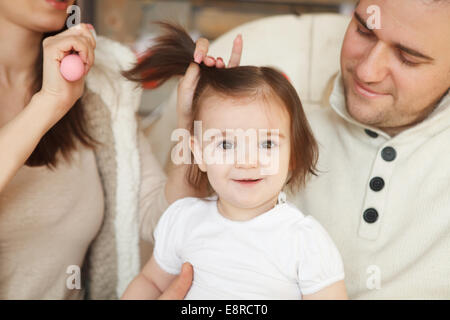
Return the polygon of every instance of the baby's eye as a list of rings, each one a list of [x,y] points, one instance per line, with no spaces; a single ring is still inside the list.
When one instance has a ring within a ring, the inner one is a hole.
[[[275,147],[276,147],[276,143],[275,142],[271,140],[268,140],[261,143],[261,146],[262,148],[271,149]]]
[[[225,141],[220,142],[218,146],[218,147],[223,149],[225,150],[232,149],[234,146],[235,145],[231,142],[225,140]]]

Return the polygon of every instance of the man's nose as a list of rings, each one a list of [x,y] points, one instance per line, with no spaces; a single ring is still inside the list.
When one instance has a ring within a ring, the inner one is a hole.
[[[358,65],[356,69],[356,74],[359,80],[365,83],[377,83],[383,81],[387,77],[388,73],[388,49],[387,45],[379,41],[369,52]]]

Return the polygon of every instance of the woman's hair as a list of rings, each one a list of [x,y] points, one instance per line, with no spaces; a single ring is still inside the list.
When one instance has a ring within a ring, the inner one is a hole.
[[[200,63],[200,77],[194,93],[192,108],[192,113],[193,120],[198,119],[199,111],[203,100],[207,95],[218,94],[222,96],[236,98],[247,97],[278,98],[283,104],[290,117],[290,127],[291,147],[290,162],[291,174],[287,184],[292,191],[301,186],[306,182],[309,174],[316,174],[316,166],[318,155],[318,148],[303,111],[302,105],[296,91],[284,75],[275,69],[270,67],[242,66],[231,68],[223,68],[209,67]],[[180,26],[170,23],[159,21],[155,23],[161,26],[166,33],[156,39],[145,55],[145,58],[132,69],[122,74],[130,80],[138,82],[156,81],[159,85],[176,75],[184,75],[193,58],[195,44],[188,34]],[[200,189],[207,181],[207,175],[194,164],[188,171],[187,178],[191,185]],[[191,135],[193,132],[193,122],[192,120]]]
[[[89,148],[93,148],[97,142],[87,133],[85,118],[85,114],[81,99],[79,99],[69,111],[43,136],[25,164],[30,167],[41,166],[46,166],[50,168],[56,167],[58,163],[58,151],[66,160],[70,160],[70,154],[76,147],[77,140],[83,145]],[[42,88],[43,65],[43,49],[41,44],[40,54],[35,66],[36,74],[36,79],[32,91],[32,95],[38,92]],[[55,35],[67,29],[65,25],[63,29],[57,32],[44,34],[43,40],[47,37]]]

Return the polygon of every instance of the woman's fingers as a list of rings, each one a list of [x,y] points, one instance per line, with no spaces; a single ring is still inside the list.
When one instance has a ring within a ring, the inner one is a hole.
[[[216,63],[216,67],[219,68],[225,68],[226,66],[222,58],[220,57],[218,57]]]
[[[194,61],[199,64],[202,62],[209,67],[214,67],[221,68],[228,67],[229,68],[239,66],[241,58],[243,48],[243,44],[242,35],[240,34],[234,39],[233,46],[231,55],[227,67],[225,64],[222,58],[215,58],[207,55],[209,48],[209,41],[205,38],[199,38],[196,42],[196,47],[194,53]]]
[[[216,65],[216,59],[210,56],[208,56],[204,59],[203,63],[209,67],[212,67]]]
[[[84,63],[88,64],[88,57],[89,45],[86,40],[80,37],[73,35],[62,37],[50,37],[44,40],[43,44],[44,50],[51,54],[57,61],[61,62],[64,57],[72,51],[77,51],[80,57]]]
[[[85,74],[87,74],[92,66],[95,59],[95,55],[94,51],[96,47],[96,35],[95,30],[92,25],[84,24],[78,24],[78,25],[67,30],[67,36],[70,35],[79,38],[80,41],[85,43],[87,49],[89,50],[84,51],[80,51],[75,48],[74,49],[79,55],[82,59],[85,64]]]
[[[182,78],[179,84],[179,90],[186,91],[191,91],[195,90],[197,83],[199,79],[199,70],[200,70],[198,65],[194,63],[191,63],[188,68],[185,74]]]
[[[95,30],[92,25],[86,24],[79,24],[67,30],[67,34],[71,34],[81,36],[88,40],[91,46],[95,49],[96,47],[96,39],[94,35],[95,34]]]
[[[200,64],[207,55],[209,47],[209,41],[205,38],[199,38],[196,42],[196,47],[194,53],[194,61],[199,64]]]
[[[187,262],[183,264],[181,272],[179,276],[173,281],[162,295],[157,300],[180,300],[184,299],[190,288],[192,283],[193,277],[193,266]]]
[[[193,97],[199,78],[200,74],[200,70],[199,66],[195,63],[191,63],[188,68],[185,74],[181,79],[178,84],[177,101],[177,110],[178,116],[180,121],[186,122],[190,121],[191,111],[192,107]]]
[[[233,46],[232,51],[228,65],[228,68],[236,67],[239,66],[241,58],[243,46],[243,42],[241,34],[238,34],[233,43]]]

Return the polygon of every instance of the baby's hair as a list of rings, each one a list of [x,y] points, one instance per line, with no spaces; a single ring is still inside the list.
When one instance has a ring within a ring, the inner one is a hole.
[[[316,166],[318,158],[318,147],[305,116],[300,99],[295,89],[281,72],[271,67],[242,66],[230,68],[223,68],[209,67],[201,63],[200,68],[200,77],[194,93],[192,108],[193,118],[191,131],[193,135],[193,123],[198,117],[202,99],[211,94],[218,94],[225,97],[241,98],[248,97],[277,98],[284,106],[290,117],[290,129],[291,151],[289,164],[291,173],[287,184],[291,192],[305,184],[309,174],[316,175]],[[126,78],[132,81],[141,82],[155,81],[160,85],[174,76],[183,76],[189,66],[194,60],[195,43],[181,26],[171,23],[159,21],[154,23],[162,27],[165,33],[154,40],[154,44],[149,48],[143,60],[130,70],[122,73]],[[188,182],[199,190],[207,181],[207,175],[195,164],[190,167],[187,176]]]

